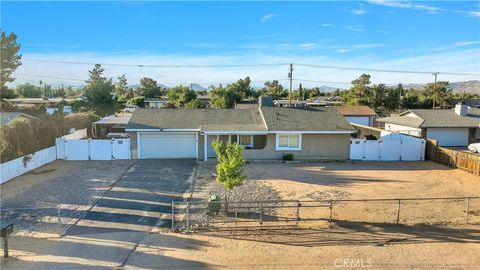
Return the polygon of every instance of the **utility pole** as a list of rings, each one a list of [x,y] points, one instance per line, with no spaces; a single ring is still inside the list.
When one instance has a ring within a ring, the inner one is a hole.
[[[288,75],[289,81],[289,90],[288,103],[288,107],[291,107],[292,93],[292,88],[293,72],[293,65],[291,62]]]
[[[436,102],[436,93],[437,79],[437,75],[439,74],[438,72],[435,72],[431,74],[434,75],[434,79],[433,92],[433,108],[431,109],[435,110]]]

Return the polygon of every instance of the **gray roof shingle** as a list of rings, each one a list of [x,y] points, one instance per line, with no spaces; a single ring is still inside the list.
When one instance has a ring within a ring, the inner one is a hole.
[[[202,131],[314,131],[339,131],[354,132],[355,130],[347,121],[334,107],[314,108],[310,107],[298,108],[263,107],[259,109],[136,109],[126,127],[127,130],[146,129],[198,129]],[[266,126],[263,121],[262,114],[265,120]]]
[[[310,107],[288,108],[276,107],[262,107],[261,109],[269,131],[339,131],[354,132],[355,130],[341,114],[333,107],[320,107],[318,108]]]
[[[408,116],[403,116],[387,117],[378,119],[376,121],[403,125],[411,127],[423,128],[436,127],[480,127],[480,109],[474,108],[469,108],[468,115],[464,116],[457,115],[453,110],[441,109],[443,110],[419,109],[411,109],[401,114],[405,114],[410,112],[421,118],[419,118]]]
[[[199,129],[203,131],[266,131],[266,128],[263,123],[260,114],[258,110],[245,110],[223,109],[136,109],[127,125],[126,129]]]

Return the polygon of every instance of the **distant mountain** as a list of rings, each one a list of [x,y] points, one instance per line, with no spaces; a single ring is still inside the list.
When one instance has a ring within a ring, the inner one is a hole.
[[[319,87],[322,92],[332,92],[338,89],[343,90],[344,90],[344,89],[336,87],[332,87],[323,85],[324,86],[321,86]]]
[[[449,84],[452,89],[454,93],[457,92],[463,92],[475,94],[480,94],[480,81],[478,80],[469,80],[471,81],[455,82],[450,82]],[[412,88],[418,90],[419,90],[423,89],[426,84],[405,84],[403,85],[404,89],[408,89]]]
[[[196,83],[192,83],[190,86],[192,90],[193,89],[195,91],[203,91],[208,89]]]

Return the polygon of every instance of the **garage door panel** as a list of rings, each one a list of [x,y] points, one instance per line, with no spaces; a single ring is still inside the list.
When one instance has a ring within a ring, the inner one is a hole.
[[[427,131],[427,136],[428,138],[437,140],[439,142],[439,146],[468,146],[469,136],[469,129],[467,128],[429,128]]]
[[[141,133],[139,142],[140,158],[196,158],[196,139],[195,134],[191,133]]]

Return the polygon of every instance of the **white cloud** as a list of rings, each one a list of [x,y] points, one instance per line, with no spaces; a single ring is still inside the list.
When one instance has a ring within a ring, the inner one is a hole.
[[[344,28],[347,30],[354,32],[364,32],[365,30],[363,25],[356,25],[352,26],[345,26]]]
[[[384,44],[376,43],[371,43],[367,44],[356,44],[352,45],[353,48],[358,49],[365,49],[376,48],[384,46]]]
[[[478,41],[460,41],[455,43],[455,46],[460,47],[473,45],[480,44],[480,41],[476,40]]]
[[[342,53],[342,54],[345,53],[352,51],[352,49],[340,48],[342,49],[337,49],[337,52]]]
[[[355,15],[360,16],[365,14],[368,12],[365,9],[361,8],[357,9],[355,9],[348,11],[351,13]]]
[[[274,17],[279,15],[273,14],[268,14],[264,16],[263,16],[260,21],[261,22],[265,22],[269,21]]]
[[[429,5],[417,3],[416,2],[400,1],[378,0],[366,0],[371,4],[380,5],[389,7],[394,8],[400,8],[418,10],[426,11],[428,13],[449,12],[471,16],[480,16],[480,12],[476,11],[468,11],[455,9],[451,9],[441,8]]]
[[[382,34],[387,34],[390,32],[387,30],[379,30],[378,32]]]
[[[324,23],[320,25],[323,27],[332,27],[335,25],[327,23]]]
[[[306,49],[312,49],[317,47],[317,44],[316,43],[308,42],[310,43],[305,43],[299,44],[299,48]]]

